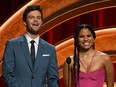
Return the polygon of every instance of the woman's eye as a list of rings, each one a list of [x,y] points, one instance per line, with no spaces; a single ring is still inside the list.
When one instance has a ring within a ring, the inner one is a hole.
[[[85,36],[80,36],[78,37],[83,38]]]
[[[91,35],[87,35],[87,37],[91,37]]]

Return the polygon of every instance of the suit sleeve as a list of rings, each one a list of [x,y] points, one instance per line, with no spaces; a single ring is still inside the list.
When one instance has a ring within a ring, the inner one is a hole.
[[[19,86],[18,82],[17,82],[14,74],[15,62],[15,55],[13,49],[13,45],[12,47],[13,44],[8,41],[5,48],[3,60],[3,65],[2,69],[4,69],[2,71],[4,80],[5,80],[7,87],[21,87],[21,85]]]
[[[54,47],[54,51],[53,49],[52,53],[50,57],[52,58],[50,58],[50,62],[48,70],[48,87],[59,87],[59,79],[58,68],[57,64],[56,51]]]

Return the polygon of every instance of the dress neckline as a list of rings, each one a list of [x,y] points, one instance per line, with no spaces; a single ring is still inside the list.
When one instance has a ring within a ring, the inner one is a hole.
[[[83,62],[80,60],[80,62],[82,65],[86,72],[87,74],[89,72],[91,65],[97,52],[96,50],[92,58],[88,67],[86,68]]]
[[[103,67],[94,71],[88,72],[84,72],[80,71],[80,73],[88,74],[89,73],[95,73],[99,71],[104,71],[104,68]]]

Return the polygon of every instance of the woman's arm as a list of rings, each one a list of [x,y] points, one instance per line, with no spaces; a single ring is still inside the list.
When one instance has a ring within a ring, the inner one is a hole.
[[[109,56],[107,55],[105,55],[105,63],[106,77],[106,81],[107,87],[114,87],[114,68],[111,60]]]
[[[63,78],[65,87],[71,87],[71,64],[67,64],[66,60],[64,63],[63,70]]]

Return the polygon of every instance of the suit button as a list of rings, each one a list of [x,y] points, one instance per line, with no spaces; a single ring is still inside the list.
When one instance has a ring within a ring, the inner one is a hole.
[[[35,78],[33,77],[32,75],[31,79]]]

